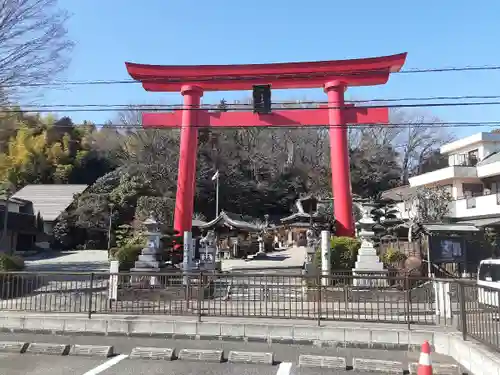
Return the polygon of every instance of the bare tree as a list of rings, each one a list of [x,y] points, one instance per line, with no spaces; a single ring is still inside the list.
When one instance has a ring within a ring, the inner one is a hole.
[[[450,203],[452,200],[452,196],[448,189],[441,186],[436,186],[431,188],[422,187],[417,189],[405,199],[405,208],[409,221],[403,225],[408,228],[408,241],[412,242],[413,233],[417,225],[425,223],[440,222],[450,213]]]
[[[68,39],[65,24],[69,16],[67,12],[59,8],[56,0],[0,0],[0,87],[2,87],[2,94],[9,96],[22,93],[23,86],[33,84],[43,84],[53,82],[57,75],[69,65],[69,52],[74,44]],[[30,87],[31,93],[34,87]]]
[[[441,121],[435,117],[416,112],[396,111],[391,114],[391,123],[397,124],[398,128],[393,128],[393,146],[398,152],[401,158],[402,178],[402,183],[407,184],[412,173],[419,173],[421,165],[438,150],[440,146],[451,141],[454,138],[445,129],[439,126]]]
[[[116,121],[119,125],[128,127],[133,128],[137,127],[139,129],[142,125],[142,114],[145,112],[140,105],[136,106],[131,104],[128,108],[118,112],[117,115],[117,121]]]

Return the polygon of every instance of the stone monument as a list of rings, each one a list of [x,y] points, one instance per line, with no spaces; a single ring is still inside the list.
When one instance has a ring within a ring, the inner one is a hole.
[[[163,263],[160,246],[160,242],[161,234],[158,222],[153,218],[151,217],[146,220],[143,223],[147,230],[146,237],[147,235],[147,242],[146,247],[143,248],[135,263],[135,267],[130,270],[132,272],[153,273],[160,272],[164,264]],[[154,286],[159,285],[159,280],[155,275],[150,276],[149,285]],[[138,279],[145,279],[141,275]]]
[[[220,255],[216,252],[215,239],[216,239],[215,234],[212,230],[207,232],[206,236],[202,237],[200,241],[200,270],[207,271],[212,271],[216,269],[217,262],[220,265]]]
[[[373,231],[373,227],[376,223],[371,216],[371,211],[375,206],[369,202],[362,205],[363,215],[357,224],[358,230],[358,236],[361,240],[361,246],[358,252],[357,260],[353,269],[353,276],[357,276],[359,277],[353,279],[353,285],[359,287],[374,287],[387,285],[387,278],[371,279],[368,278],[364,279],[358,276],[376,276],[383,277],[387,271],[378,256],[374,247],[372,240],[375,235]]]
[[[303,274],[310,275],[314,274],[314,258],[316,253],[314,233],[312,229],[311,228],[306,231],[306,252],[304,266],[304,270]]]

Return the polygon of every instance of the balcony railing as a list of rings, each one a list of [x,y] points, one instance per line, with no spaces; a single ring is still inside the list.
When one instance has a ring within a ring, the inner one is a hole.
[[[496,215],[500,214],[500,192],[496,193],[491,193],[458,198],[450,203],[449,217],[463,218],[494,214]]]
[[[467,154],[458,154],[453,156],[453,159],[449,162],[449,166],[467,166],[474,167],[478,164],[479,160],[476,156],[472,156]]]

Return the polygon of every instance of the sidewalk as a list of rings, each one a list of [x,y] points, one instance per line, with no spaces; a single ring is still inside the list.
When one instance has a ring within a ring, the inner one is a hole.
[[[256,260],[233,259],[223,260],[222,263],[222,271],[255,270],[265,271],[267,269],[300,269],[303,265],[306,256],[307,250],[305,247],[292,247],[285,250],[272,252],[268,253],[268,259]]]

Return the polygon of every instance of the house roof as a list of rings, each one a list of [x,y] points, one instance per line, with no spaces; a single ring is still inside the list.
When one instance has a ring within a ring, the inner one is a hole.
[[[451,224],[441,223],[439,224],[425,224],[423,225],[426,230],[430,232],[438,232],[442,231],[453,232],[478,232],[480,229],[473,225],[463,224]]]
[[[405,185],[388,190],[381,193],[381,198],[383,199],[387,199],[392,200],[398,202],[404,201],[411,197],[416,191],[416,187],[412,187],[409,185]]]
[[[13,198],[27,200],[32,202],[34,212],[37,216],[39,212],[44,221],[54,221],[67,209],[74,199],[74,195],[81,193],[89,186],[87,185],[41,185],[27,185],[12,196]]]
[[[17,198],[13,197],[10,197],[9,200],[9,202],[20,204],[22,205],[31,204],[31,201],[24,199]],[[0,201],[5,202],[6,200],[6,196],[4,195],[2,196],[0,196]]]

